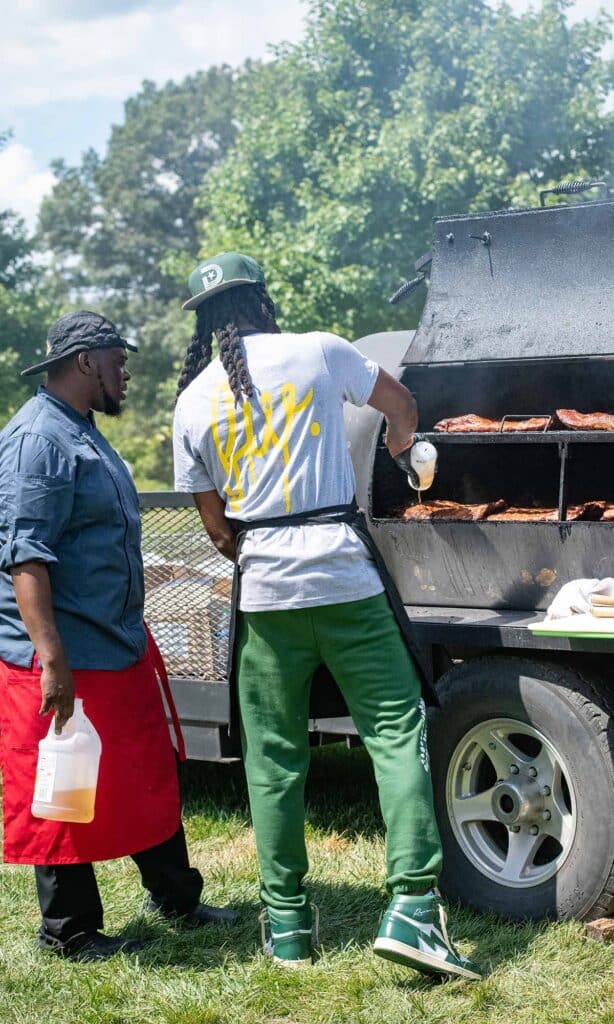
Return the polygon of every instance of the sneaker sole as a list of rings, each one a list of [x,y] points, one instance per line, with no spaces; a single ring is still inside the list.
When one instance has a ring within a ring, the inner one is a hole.
[[[286,959],[274,956],[272,958],[273,962],[276,966],[293,970],[299,970],[308,968],[313,966],[311,958],[307,959],[293,960]]]
[[[381,957],[405,966],[409,966],[427,973],[433,973],[460,977],[470,980],[481,980],[482,976],[459,965],[454,965],[443,961],[434,955],[416,949],[397,940],[384,938],[377,938],[374,944],[374,952]]]

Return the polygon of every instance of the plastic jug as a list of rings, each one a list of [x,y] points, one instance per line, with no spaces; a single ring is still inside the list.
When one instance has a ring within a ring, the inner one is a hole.
[[[76,698],[74,704],[74,713],[59,735],[55,735],[55,726],[53,718],[47,736],[40,742],[33,801],[31,811],[33,816],[50,820],[81,823],[91,822],[94,817],[96,791],[101,751],[101,740],[93,725],[86,716],[83,709],[83,700]]]

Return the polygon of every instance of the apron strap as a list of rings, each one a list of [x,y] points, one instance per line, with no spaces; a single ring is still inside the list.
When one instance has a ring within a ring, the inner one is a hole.
[[[337,523],[351,523],[358,510],[358,506],[355,499],[351,503],[335,505],[283,516],[258,519],[248,521],[235,519],[229,520],[239,538],[246,533],[254,529],[267,528],[278,528],[293,525]]]
[[[177,743],[177,750],[180,762],[187,760],[184,740],[175,703],[172,694],[165,664],[161,653],[148,625],[144,623],[148,641],[148,651],[161,684],[170,714]]]

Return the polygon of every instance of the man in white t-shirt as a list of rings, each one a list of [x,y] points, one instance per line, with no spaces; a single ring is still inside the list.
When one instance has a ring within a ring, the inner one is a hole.
[[[388,599],[369,536],[355,528],[354,479],[343,419],[343,403],[369,404],[386,415],[388,449],[404,468],[418,419],[415,402],[407,389],[346,341],[330,333],[281,334],[260,266],[248,256],[224,252],[197,266],[189,278],[191,297],[183,308],[196,309],[196,328],[179,381],[174,433],[176,490],[192,493],[208,534],[219,551],[237,563],[238,611],[235,659],[243,751],[262,880],[261,894],[271,932],[268,949],[279,965],[295,967],[312,963],[312,911],[302,881],[308,867],[304,838],[304,786],[309,760],[308,723],[310,681],[322,664],[334,675],[374,765],[387,836],[388,888],[392,897],[374,946],[378,954],[421,970],[470,978],[479,977],[476,967],[458,953],[447,936],[444,910],[435,888],[441,865],[441,846],[434,816],[420,679]],[[219,344],[219,358],[212,360],[213,335]]]

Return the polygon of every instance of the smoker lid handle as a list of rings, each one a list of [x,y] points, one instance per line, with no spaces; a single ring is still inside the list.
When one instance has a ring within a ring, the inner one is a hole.
[[[391,305],[395,305],[407,298],[417,287],[425,281],[425,274],[420,274],[410,281],[403,284],[388,300]]]
[[[539,192],[541,208],[545,206],[545,198],[548,194],[557,195],[567,195],[580,193],[595,188],[601,188],[608,195],[608,184],[604,181],[576,180],[568,182],[563,182],[553,187],[542,190]]]

